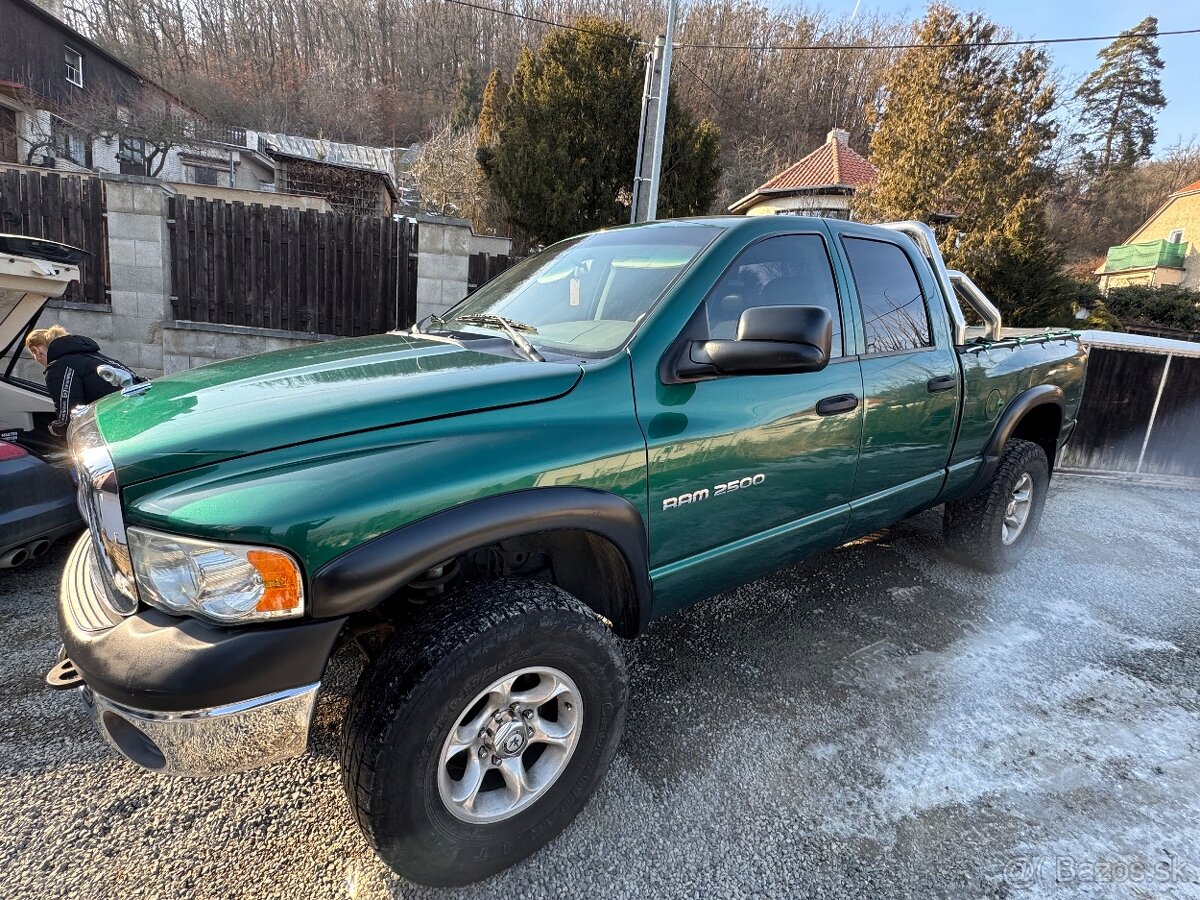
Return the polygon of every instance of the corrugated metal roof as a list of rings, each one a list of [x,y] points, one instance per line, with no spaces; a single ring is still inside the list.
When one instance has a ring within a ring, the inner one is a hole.
[[[332,165],[380,173],[387,176],[394,187],[398,184],[391,148],[372,147],[334,142],[322,139],[274,133],[259,133],[269,151],[286,156],[301,158]]]
[[[1173,355],[1191,357],[1200,357],[1200,343],[1158,337],[1154,336],[1128,333],[1088,330],[1081,333],[1080,342],[1089,347]]]

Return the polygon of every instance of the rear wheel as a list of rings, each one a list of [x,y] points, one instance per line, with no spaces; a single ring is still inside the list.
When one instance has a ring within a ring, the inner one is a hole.
[[[512,579],[477,585],[431,611],[428,619],[392,641],[360,679],[346,723],[343,746],[343,780],[358,823],[386,864],[412,881],[441,886],[466,884],[500,871],[532,853],[563,830],[586,803],[608,767],[620,739],[625,716],[626,674],[618,641],[591,610],[559,588],[540,582]]]
[[[969,499],[945,504],[944,534],[949,546],[963,562],[986,572],[999,572],[1016,565],[1028,550],[1041,519],[1049,483],[1049,465],[1044,450],[1032,441],[1012,440],[1006,444],[992,479],[980,493]]]

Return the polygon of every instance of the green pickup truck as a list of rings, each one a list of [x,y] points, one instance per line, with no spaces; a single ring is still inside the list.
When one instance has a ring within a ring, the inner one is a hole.
[[[215,776],[303,754],[329,657],[343,645],[360,650],[364,665],[345,719],[342,764],[350,808],[370,843],[397,873],[426,884],[464,884],[505,868],[554,838],[583,807],[606,771],[622,736],[628,683],[620,639],[634,639],[655,618],[942,503],[947,540],[966,563],[994,572],[1018,562],[1034,539],[1057,453],[1075,426],[1086,356],[1071,332],[1006,337],[995,309],[962,274],[946,270],[931,231],[920,223],[865,224],[794,216],[673,220],[607,230],[564,241],[519,264],[444,313],[403,331],[230,360],[139,385],[76,413],[70,435],[89,532],[73,550],[63,576],[59,614],[65,656],[47,677],[56,687],[79,688],[102,735],[125,757],[155,772]]]

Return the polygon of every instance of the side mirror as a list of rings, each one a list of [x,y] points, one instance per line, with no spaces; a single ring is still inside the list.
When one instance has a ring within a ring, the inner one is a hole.
[[[692,364],[709,367],[721,375],[798,373],[821,371],[829,362],[832,339],[832,316],[826,308],[813,306],[772,306],[747,308],[740,316],[736,340],[693,341],[689,347],[688,356]]]

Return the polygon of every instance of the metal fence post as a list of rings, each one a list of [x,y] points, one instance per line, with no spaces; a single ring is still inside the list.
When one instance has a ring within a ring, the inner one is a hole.
[[[1154,426],[1161,399],[1170,369],[1173,355],[1168,353],[1155,399],[1135,470],[1135,474],[1140,474],[1147,448]]]

